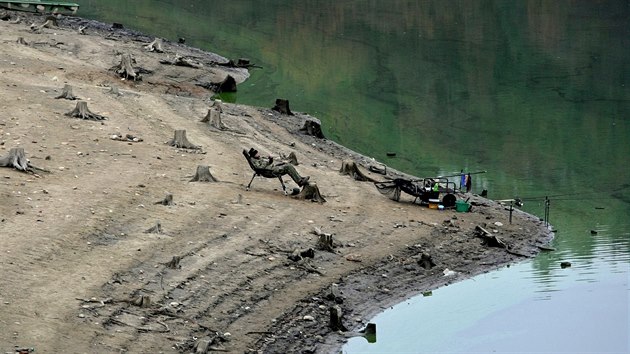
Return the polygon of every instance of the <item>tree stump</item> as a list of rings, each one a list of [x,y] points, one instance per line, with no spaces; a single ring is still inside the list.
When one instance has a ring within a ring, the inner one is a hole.
[[[334,301],[338,304],[344,303],[343,302],[343,298],[339,289],[339,285],[335,283],[333,283],[330,288],[330,292],[326,295],[326,299],[333,301]]]
[[[331,234],[323,234],[323,233],[319,235],[319,238],[317,244],[317,248],[321,250],[329,251],[330,252],[334,252],[334,248],[333,235]]]
[[[167,267],[173,269],[181,269],[181,265],[179,264],[181,260],[181,257],[179,256],[173,256],[171,260],[167,263],[166,264]]]
[[[198,165],[197,168],[195,176],[188,182],[217,182],[217,179],[213,176],[212,175],[209,170],[209,166],[205,165]]]
[[[107,119],[106,117],[96,114],[92,112],[88,109],[86,101],[79,101],[75,107],[74,110],[65,114],[66,116],[88,120],[102,121]]]
[[[221,119],[221,111],[212,107],[210,107],[206,115],[201,121],[202,122],[207,123],[211,126],[217,129],[222,130],[227,130],[228,128],[223,123]]]
[[[34,24],[36,23],[31,24],[30,28],[35,32],[37,32],[44,28],[50,28],[54,26],[57,27],[58,25],[56,17],[52,16],[47,16],[45,22],[39,25]]]
[[[423,253],[422,253],[419,260],[417,262],[421,267],[428,270],[431,269],[436,265],[429,254]]]
[[[23,37],[18,37],[18,39],[17,39],[16,43],[24,45],[28,45],[28,44]]]
[[[152,52],[163,53],[162,44],[162,40],[159,38],[155,38],[151,43],[147,44],[144,48],[147,49]]]
[[[336,305],[329,308],[330,318],[329,324],[330,328],[334,331],[343,331],[343,332],[347,331],[347,328],[343,325],[342,321],[343,315],[341,307],[338,305]]]
[[[304,122],[304,126],[300,129],[300,131],[308,135],[310,135],[318,138],[323,139],[325,138],[322,131],[321,127],[321,123],[317,120],[313,118],[309,119]]]
[[[168,193],[163,200],[156,202],[155,204],[165,205],[166,206],[170,206],[174,205],[173,199],[173,195],[169,193]]]
[[[168,145],[173,146],[178,148],[193,149],[200,149],[201,147],[193,144],[188,141],[186,134],[186,130],[175,130],[174,137],[172,140],[167,143]]]
[[[354,179],[358,181],[364,181],[377,182],[370,177],[365,175],[359,168],[357,164],[353,161],[346,160],[342,162],[341,168],[339,172],[343,175],[349,175]]]
[[[122,94],[117,86],[111,86],[109,91],[107,92],[110,94],[112,94],[118,96],[122,96]]]
[[[67,84],[65,84],[63,88],[62,93],[58,96],[54,98],[58,99],[62,99],[61,98],[69,100],[77,100],[77,97],[73,95],[73,89],[71,85]]]
[[[163,231],[162,230],[161,224],[158,220],[155,225],[148,229],[143,232],[146,233],[151,233],[158,234],[162,234]],[[171,196],[171,204],[172,202],[172,194]],[[161,202],[159,202],[155,204],[161,204]]]
[[[287,158],[288,162],[295,166],[299,165],[299,163],[297,157],[294,152],[291,152]]]
[[[289,101],[285,99],[276,99],[275,104],[275,106],[271,109],[278,112],[282,114],[293,115],[289,107]]]
[[[227,75],[227,77],[222,81],[218,83],[217,89],[217,93],[228,92],[237,92],[237,86],[236,81],[231,75]]]
[[[25,152],[23,148],[11,148],[8,155],[0,157],[0,167],[11,167],[16,169],[20,171],[34,173],[35,171],[50,172],[48,171],[34,166],[30,164],[30,161],[26,157]]]
[[[88,26],[80,26],[77,31],[81,35],[86,35],[87,33],[85,31],[87,27]]]
[[[133,67],[133,60],[130,54],[122,54],[120,64],[114,68],[117,75],[126,79],[133,78],[134,81],[141,80],[140,74],[137,74]]]
[[[305,200],[311,200],[315,202],[322,203],[326,202],[325,198],[321,195],[316,183],[310,183],[305,185],[298,195],[295,196],[295,198]]]
[[[146,308],[151,306],[151,300],[149,296],[147,295],[139,295],[134,298],[131,301],[132,304],[139,307]]]

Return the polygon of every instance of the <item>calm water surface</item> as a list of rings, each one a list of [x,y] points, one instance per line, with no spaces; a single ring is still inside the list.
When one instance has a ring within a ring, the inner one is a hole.
[[[492,199],[522,197],[525,201],[524,210],[542,217],[544,196],[551,199],[550,220],[556,230],[555,252],[541,254],[533,260],[437,290],[429,297],[415,297],[377,316],[377,343],[369,344],[362,338],[354,338],[341,350],[346,353],[630,353],[629,325],[630,203],[630,2],[626,1],[512,0],[460,1],[299,1],[281,0],[266,2],[251,0],[211,1],[81,0],[80,15],[117,23],[174,40],[185,36],[187,43],[233,59],[245,57],[264,68],[254,69],[235,97],[239,103],[271,107],[276,98],[288,98],[294,111],[307,112],[321,119],[327,137],[394,167],[419,176],[445,175],[461,171],[489,171],[473,177],[473,191],[488,189]],[[560,268],[562,260],[572,262],[571,268]],[[385,155],[389,150],[398,153],[394,159]]]

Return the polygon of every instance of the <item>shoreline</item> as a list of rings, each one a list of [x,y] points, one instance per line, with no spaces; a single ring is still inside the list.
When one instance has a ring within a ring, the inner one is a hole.
[[[313,118],[299,112],[289,117],[265,108],[223,103],[224,130],[213,129],[199,122],[209,109],[211,93],[197,86],[198,82],[218,81],[229,72],[240,84],[249,77],[246,71],[213,66],[222,56],[165,41],[166,55],[181,54],[201,59],[205,67],[199,70],[159,65],[161,55],[142,49],[154,38],[134,31],[112,31],[106,24],[75,18],[60,20],[60,27],[33,32],[24,24],[0,23],[5,52],[0,55],[0,66],[7,84],[3,89],[5,117],[0,120],[3,136],[0,157],[14,146],[23,146],[33,162],[54,172],[38,178],[5,168],[0,193],[7,202],[2,208],[3,248],[17,258],[0,260],[0,266],[9,276],[0,281],[0,324],[8,329],[0,338],[0,350],[21,346],[48,352],[68,350],[107,352],[189,352],[203,343],[232,352],[337,352],[347,337],[328,328],[329,308],[338,304],[344,312],[343,324],[351,331],[356,331],[378,312],[411,296],[533,257],[554,236],[535,216],[517,211],[512,225],[496,226],[507,218],[504,206],[472,194],[458,195],[475,203],[474,212],[434,211],[412,203],[411,197],[395,202],[382,195],[368,182],[359,182],[338,172],[343,160],[353,160],[373,179],[385,178],[368,170],[371,159],[336,143],[300,133],[304,121]],[[279,156],[291,150],[300,157],[298,168],[316,182],[328,202],[319,204],[283,196],[275,182],[256,179],[250,191],[243,190],[252,173],[239,153],[249,145]],[[72,121],[62,115],[75,104],[52,99],[66,82],[96,110],[110,118],[103,122]],[[132,52],[138,64],[153,70],[139,82],[118,79],[109,69],[123,51]],[[287,260],[292,251],[315,247],[314,227],[332,235],[336,244],[332,252],[319,250],[308,263]],[[492,229],[521,256],[481,245],[473,230],[478,224]],[[202,153],[164,146],[174,130],[185,128],[192,141],[204,146]],[[207,164],[220,183],[201,186],[187,182],[195,166]],[[143,136],[143,143],[121,143],[107,138],[117,131]],[[176,205],[164,208],[154,204],[167,191],[175,195]],[[166,233],[151,235],[144,231],[159,219]],[[431,269],[422,268],[420,258],[427,253],[437,264]],[[328,300],[332,284],[337,284],[340,298]],[[180,256],[179,268],[164,266],[174,256]],[[388,177],[410,177],[404,173],[388,168]],[[136,306],[133,301],[150,297],[152,305]],[[115,85],[121,87],[122,96],[112,96],[108,90]],[[458,273],[453,277],[443,277],[445,267]],[[89,24],[86,35],[79,35],[76,28]],[[30,46],[15,43],[22,36]]]

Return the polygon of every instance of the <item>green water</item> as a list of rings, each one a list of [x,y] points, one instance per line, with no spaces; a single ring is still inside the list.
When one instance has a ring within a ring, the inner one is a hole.
[[[183,36],[188,44],[218,53],[230,59],[245,57],[264,68],[251,70],[251,78],[238,87],[237,102],[271,108],[276,98],[288,98],[292,110],[306,112],[321,119],[326,137],[417,176],[445,175],[461,171],[489,171],[473,177],[473,191],[489,190],[489,198],[525,198],[524,210],[543,217],[543,197],[551,199],[550,221],[558,231],[554,244],[558,251],[544,254],[531,261],[459,284],[434,291],[432,298],[415,298],[413,308],[381,314],[395,318],[378,324],[378,343],[363,345],[352,339],[343,352],[629,352],[630,184],[630,5],[627,1],[507,1],[391,0],[289,1],[147,1],[82,1],[79,15],[112,22],[174,40]],[[399,319],[406,313],[432,318],[431,327],[416,323],[403,326],[420,331],[404,338]],[[572,268],[560,269],[560,261],[571,261]],[[388,158],[385,152],[396,152],[396,158]]]

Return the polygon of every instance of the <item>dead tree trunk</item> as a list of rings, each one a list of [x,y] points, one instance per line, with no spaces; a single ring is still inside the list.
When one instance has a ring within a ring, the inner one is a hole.
[[[103,116],[96,114],[92,112],[88,109],[86,101],[79,101],[73,111],[67,113],[64,115],[71,117],[78,118],[86,120],[93,120],[97,121],[106,120],[107,118]]]
[[[209,166],[203,165],[198,165],[197,168],[195,176],[188,182],[217,182],[217,179],[213,176],[212,175],[209,170]]]
[[[429,254],[425,253],[422,253],[419,260],[417,262],[422,268],[427,269],[431,269],[436,266],[432,258]]]
[[[289,107],[289,101],[285,99],[276,99],[275,104],[275,106],[271,109],[278,112],[282,114],[293,115]]]
[[[158,38],[155,38],[152,42],[145,46],[145,49],[147,49],[150,51],[159,53],[163,53],[162,44],[162,40]]]
[[[315,202],[322,203],[326,202],[325,198],[321,195],[316,183],[310,183],[305,185],[298,195],[295,196],[295,198],[305,200],[311,200]]]
[[[173,199],[173,195],[169,193],[169,194],[166,195],[164,199],[155,203],[156,204],[164,205],[166,206],[170,206],[174,205]]]
[[[63,88],[62,93],[58,96],[54,98],[59,99],[61,99],[62,98],[70,100],[75,100],[78,98],[77,97],[73,95],[73,89],[71,85],[67,84],[65,84]]]
[[[336,305],[329,308],[330,316],[330,320],[329,324],[330,328],[334,331],[343,331],[343,332],[347,331],[347,328],[343,325],[342,321],[343,315],[341,307],[338,305]]]
[[[173,146],[178,148],[193,149],[200,149],[201,147],[193,144],[189,142],[186,136],[186,130],[175,130],[174,137],[171,141],[168,142],[168,145]]]
[[[367,176],[361,172],[357,164],[353,161],[343,161],[341,168],[339,172],[343,175],[349,175],[354,179],[358,181],[366,181],[375,182],[375,180]]]
[[[304,126],[299,130],[302,132],[308,135],[310,135],[318,138],[323,139],[325,138],[322,131],[321,127],[321,123],[317,120],[311,118],[305,121]]]
[[[134,81],[141,80],[140,75],[136,73],[132,65],[133,61],[131,55],[127,53],[121,56],[121,61],[119,65],[115,67],[115,72],[120,76],[126,79],[133,78]]]
[[[0,167],[12,167],[20,171],[35,173],[35,171],[50,172],[48,171],[31,165],[29,160],[27,159],[23,148],[11,148],[7,156],[0,157]]]

